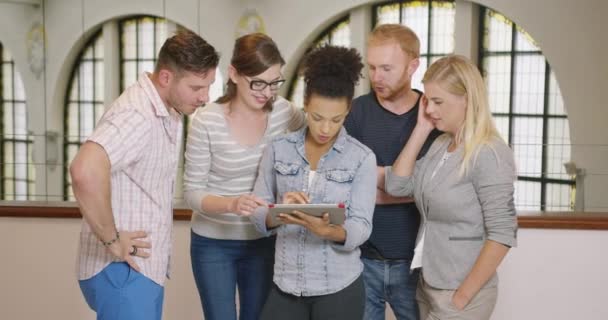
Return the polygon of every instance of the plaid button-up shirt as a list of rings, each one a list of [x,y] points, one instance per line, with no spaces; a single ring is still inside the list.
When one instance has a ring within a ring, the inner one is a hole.
[[[146,259],[138,257],[133,257],[141,269],[141,273],[162,286],[168,275],[172,237],[172,204],[182,132],[182,116],[173,109],[167,108],[147,74],[142,74],[137,83],[128,88],[112,105],[104,115],[88,140],[96,143],[103,147],[107,154],[111,163],[111,204],[117,230],[134,231],[142,230],[148,233],[148,238],[143,240],[151,242],[150,257]],[[92,231],[89,225],[83,220],[79,246],[78,263],[78,278],[82,280],[91,278],[112,262],[113,258]]]

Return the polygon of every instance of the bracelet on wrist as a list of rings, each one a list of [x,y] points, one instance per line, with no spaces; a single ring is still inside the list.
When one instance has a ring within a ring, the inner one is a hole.
[[[103,239],[100,239],[100,242],[106,247],[111,245],[120,239],[119,232],[117,231],[115,236],[116,237],[108,241],[104,241]]]

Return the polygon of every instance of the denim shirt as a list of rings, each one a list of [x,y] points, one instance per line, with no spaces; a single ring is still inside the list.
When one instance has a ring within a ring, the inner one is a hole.
[[[347,134],[345,128],[341,129],[337,138],[332,147],[320,158],[310,189],[308,184],[310,165],[306,158],[304,143],[307,127],[298,131],[276,138],[266,148],[263,155],[253,193],[270,203],[276,203],[281,201],[285,192],[295,191],[307,192],[311,203],[343,203],[346,207],[346,220],[342,226],[346,232],[346,238],[343,244],[319,238],[307,229],[298,225],[282,225],[275,229],[277,234],[274,271],[274,282],[284,292],[298,296],[314,296],[330,294],[340,291],[356,280],[363,270],[359,247],[370,237],[376,195],[377,173],[375,155],[371,150]],[[250,218],[259,231],[270,236],[265,224],[268,208],[259,207]]]

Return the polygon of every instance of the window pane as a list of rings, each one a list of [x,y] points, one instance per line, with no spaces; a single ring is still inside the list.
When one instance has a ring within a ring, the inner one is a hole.
[[[511,68],[511,60],[510,56],[488,56],[483,59],[483,65],[488,93],[490,107],[493,113],[508,113],[510,109]]]
[[[574,191],[572,185],[558,184],[553,184],[549,183],[546,187],[546,211],[572,211],[574,206]]]
[[[516,50],[519,51],[540,51],[540,49],[532,37],[520,27],[517,27],[516,30],[517,30],[515,38],[516,40]]]
[[[26,104],[22,102],[18,102],[20,103],[15,103],[14,116],[14,132],[16,139],[27,140],[27,113]]]
[[[419,90],[424,91],[424,87],[422,83],[422,79],[427,69],[428,61],[427,57],[426,56],[422,56],[419,58],[420,62],[419,66],[415,73],[413,74],[411,83],[411,87]]]
[[[411,28],[417,35],[420,41],[420,53],[425,55],[428,51],[429,25],[428,2],[417,1],[415,2],[409,2],[403,3],[402,12],[403,19],[401,23]]]
[[[397,24],[400,23],[399,18],[399,10],[400,4],[391,4],[387,5],[379,6],[376,11],[377,15],[376,17],[377,25],[382,24],[386,24],[393,23]]]
[[[350,26],[349,21],[344,21],[336,27],[336,28],[331,34],[331,41],[333,45],[339,46],[350,47]]]
[[[123,63],[123,82],[125,87],[128,87],[136,82],[138,74],[137,73],[137,62],[133,61],[127,61]]]
[[[567,180],[571,177],[566,174],[563,164],[571,160],[571,151],[568,120],[564,118],[560,119],[548,119],[547,156],[547,177],[550,178]]]
[[[542,164],[542,144],[543,128],[542,119],[538,118],[518,117],[513,117],[513,147],[519,175],[521,176],[534,177],[540,177],[542,172],[541,168]]]
[[[137,50],[136,43],[137,45],[136,36],[137,38],[136,29],[136,24],[135,20],[129,20],[124,22],[121,26],[122,33],[121,37],[122,41],[121,45],[122,53],[122,59],[135,59],[137,56]]]
[[[548,98],[549,114],[556,115],[566,115],[566,111],[564,110],[564,106],[561,91],[558,84],[553,71],[551,71],[550,76],[549,91]]]
[[[138,64],[138,76],[144,72],[150,72],[150,73],[154,71],[154,67],[155,61],[153,60],[146,60],[144,61],[140,61]]]
[[[431,37],[431,53],[443,53],[445,54],[454,52],[454,40],[455,18],[455,10],[454,3],[446,2],[432,2],[432,15],[431,20],[432,24],[431,28],[432,32]]]
[[[4,131],[3,133],[6,138],[11,138],[12,140],[14,130],[13,123],[13,118],[14,114],[13,113],[14,107],[13,103],[9,102],[4,102],[3,105],[3,119]]]
[[[224,80],[221,72],[219,66],[216,70],[215,77],[215,82],[211,85],[210,89],[209,94],[210,101],[214,101],[216,100],[223,95],[224,92],[223,88]]]
[[[512,47],[511,45],[512,41],[512,22],[502,15],[491,10],[487,10],[487,14],[485,16],[485,28],[484,32],[486,36],[484,38],[484,51],[510,51]]]
[[[514,107],[514,112],[521,114],[543,114],[544,110],[545,72],[545,58],[541,55],[521,55],[516,57],[515,62],[515,70]]]
[[[505,141],[509,141],[510,126],[509,117],[507,116],[494,115],[493,118],[498,131],[501,135],[501,136],[504,140]]]
[[[80,67],[80,78],[79,76],[80,81],[79,86],[80,84],[80,95],[79,99],[86,101],[93,101],[94,97],[93,86],[94,81],[93,62],[91,61],[82,61]]]
[[[515,190],[514,194],[515,200],[515,205],[517,210],[524,210],[539,211],[541,208],[540,204],[541,182],[520,181],[515,182]]]
[[[294,86],[295,86],[292,93],[291,98],[291,100],[295,106],[299,107],[303,107],[304,105],[304,78],[300,75],[296,80]]]
[[[155,33],[154,35],[155,28],[153,19],[143,19],[140,23],[137,37],[138,37],[138,58],[143,59],[155,59],[155,50],[154,46],[155,40]]]

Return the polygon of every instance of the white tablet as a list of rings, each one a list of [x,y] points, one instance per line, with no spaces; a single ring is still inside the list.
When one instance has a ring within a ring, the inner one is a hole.
[[[278,213],[284,213],[288,214],[295,210],[300,211],[313,216],[320,217],[325,213],[329,213],[330,223],[336,225],[342,225],[345,220],[345,205],[341,203],[337,204],[270,204],[268,213],[271,217],[273,225],[278,225],[283,223],[278,218]]]

